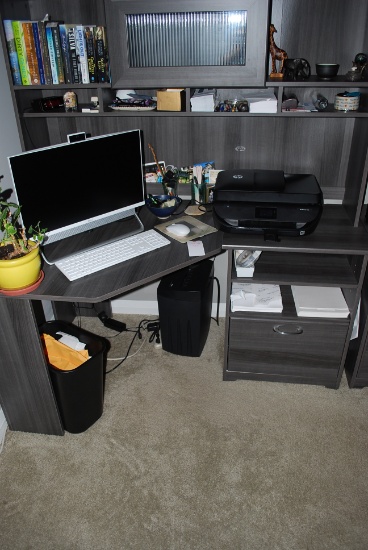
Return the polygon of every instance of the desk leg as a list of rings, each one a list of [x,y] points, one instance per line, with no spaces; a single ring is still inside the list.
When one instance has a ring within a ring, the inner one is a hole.
[[[64,431],[60,419],[39,335],[37,323],[31,300],[0,297],[0,347],[1,353],[0,376],[0,402],[10,430],[53,435],[63,435]]]

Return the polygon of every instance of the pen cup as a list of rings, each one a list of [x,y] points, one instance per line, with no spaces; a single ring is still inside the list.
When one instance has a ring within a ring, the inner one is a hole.
[[[192,179],[191,182],[191,194],[192,204],[203,204],[207,202],[207,187],[206,183],[197,184]]]

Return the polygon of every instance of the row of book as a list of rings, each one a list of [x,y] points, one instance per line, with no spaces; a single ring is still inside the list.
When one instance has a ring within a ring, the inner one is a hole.
[[[37,85],[106,83],[110,82],[110,71],[106,27],[95,25],[66,24],[62,22],[50,21],[20,21],[7,19],[3,21],[12,76],[14,85]]]

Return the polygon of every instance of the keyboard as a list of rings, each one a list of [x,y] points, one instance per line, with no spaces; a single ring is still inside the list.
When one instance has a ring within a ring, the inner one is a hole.
[[[71,281],[78,279],[97,272],[101,270],[121,263],[168,245],[171,241],[156,231],[152,229],[147,231],[112,242],[59,260],[55,263],[56,267]]]

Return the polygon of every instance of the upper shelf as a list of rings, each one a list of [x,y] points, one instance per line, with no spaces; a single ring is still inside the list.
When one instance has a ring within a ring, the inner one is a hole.
[[[346,80],[345,76],[340,76],[334,77],[329,80],[325,80],[313,75],[306,79],[298,78],[294,80],[279,78],[269,78],[266,83],[266,87],[308,87],[331,88],[368,88],[368,80],[362,80],[353,82]]]

